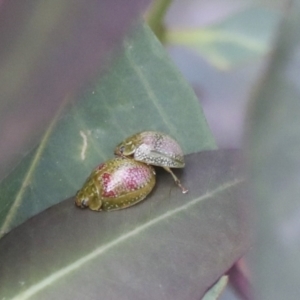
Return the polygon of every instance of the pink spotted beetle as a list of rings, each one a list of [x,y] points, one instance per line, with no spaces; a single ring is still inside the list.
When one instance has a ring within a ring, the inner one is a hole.
[[[75,201],[76,205],[82,208],[88,207],[92,210],[99,211],[104,210],[106,211],[122,209],[133,205],[144,199],[152,190],[155,184],[155,172],[152,167],[132,159],[119,157],[107,161],[96,168],[93,171],[81,189],[77,192]]]
[[[120,156],[127,157],[133,157],[134,160],[138,161],[151,165],[163,167],[166,171],[170,173],[176,183],[181,189],[183,193],[187,193],[188,191],[181,183],[180,181],[172,171],[170,168],[182,168],[185,166],[184,157],[182,150],[178,143],[172,138],[168,135],[160,132],[152,131],[145,131],[133,135],[127,138],[115,148],[115,154]]]
[[[145,199],[152,190],[155,184],[155,172],[152,165],[162,167],[171,174],[175,182],[181,189],[183,193],[189,192],[182,184],[170,168],[182,168],[185,166],[183,153],[180,147],[176,141],[166,134],[154,131],[145,131],[136,134],[126,139],[115,148],[115,153],[118,157],[107,161],[95,168],[81,189],[77,192],[75,201],[76,205],[82,208],[88,207],[92,210],[98,211],[105,210],[105,211],[116,210],[129,207]]]

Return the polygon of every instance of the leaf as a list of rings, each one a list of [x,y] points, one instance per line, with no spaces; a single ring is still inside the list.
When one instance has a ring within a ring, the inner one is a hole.
[[[231,16],[220,24],[209,26],[205,28],[178,30],[167,32],[167,42],[186,46],[196,51],[202,56],[215,66],[220,69],[226,70],[235,67],[241,63],[248,62],[261,57],[269,51],[271,42],[279,21],[279,14],[274,11],[258,8],[251,8]]]
[[[226,275],[224,275],[213,285],[214,286],[207,291],[202,299],[203,300],[217,300],[223,292],[228,283],[228,276]]]
[[[249,259],[249,254],[248,254],[240,259],[239,259],[227,273],[230,279],[230,284],[232,288],[232,289],[235,293],[240,298],[244,300],[250,300],[254,299],[254,293],[253,288],[250,271],[249,266],[248,257]]]
[[[201,108],[196,97],[191,89],[175,68],[161,45],[146,26],[139,25],[131,36],[124,41],[123,52],[108,73],[100,78],[98,82],[83,90],[76,98],[66,114],[62,114],[63,106],[56,115],[43,137],[39,146],[26,157],[11,174],[0,183],[0,237],[12,228],[41,211],[75,194],[95,166],[113,156],[114,147],[125,138],[134,133],[144,130],[156,130],[165,132],[177,139],[186,153],[215,148],[215,144],[208,127]]]
[[[151,2],[150,0],[128,0],[125,6],[123,0],[88,0],[84,1],[60,0],[45,1],[41,0],[20,1],[17,6],[14,1],[1,1],[0,18],[0,89],[1,93],[0,110],[0,179],[2,180],[33,147],[37,145],[41,136],[68,95],[73,94],[97,74],[104,71],[109,65],[119,45],[131,26]]]
[[[299,154],[300,136],[299,132],[300,124],[299,114],[300,110],[299,68],[300,62],[299,49],[300,1],[293,1],[287,8],[278,36],[277,43],[270,61],[266,75],[261,81],[261,85],[252,104],[249,119],[249,125],[247,139],[248,169],[253,197],[255,201],[254,209],[257,248],[254,254],[253,267],[257,299],[299,299],[300,289],[299,285],[300,271],[300,254],[299,250],[300,244],[299,232],[300,226],[299,220],[300,212],[299,200],[300,190],[299,180],[300,176],[300,163]]]
[[[0,300],[4,297],[21,300],[30,299],[60,299],[62,294],[64,299],[76,299],[81,298],[100,299],[195,299],[199,299],[213,283],[232,266],[234,262],[246,252],[249,246],[249,231],[247,223],[247,200],[243,188],[243,178],[238,165],[238,152],[231,150],[216,150],[187,155],[186,160],[186,168],[176,173],[191,191],[184,195],[174,183],[169,173],[158,169],[156,188],[146,200],[130,208],[111,212],[95,212],[88,210],[82,210],[74,206],[74,199],[69,199],[46,210],[12,231],[0,240],[0,256],[2,260],[0,267]]]

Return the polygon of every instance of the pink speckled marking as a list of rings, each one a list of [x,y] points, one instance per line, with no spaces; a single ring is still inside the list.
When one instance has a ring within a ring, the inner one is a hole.
[[[103,197],[116,197],[120,195],[129,191],[136,190],[140,189],[143,186],[150,180],[151,174],[148,169],[139,166],[135,167],[128,167],[128,164],[127,168],[119,169],[114,174],[105,173],[101,176],[103,189],[102,194]]]
[[[179,156],[183,156],[182,150],[177,142],[167,135],[157,132],[147,131],[149,132],[145,132],[141,133],[142,137],[142,142],[140,146],[143,144],[150,146],[150,149],[153,150],[159,151],[160,153],[164,153],[171,156],[172,157],[179,155]]]
[[[140,188],[142,186],[149,181],[149,172],[147,169],[139,167],[134,167],[127,170],[126,169],[127,176],[124,177],[125,185],[127,189],[132,190],[136,190]]]
[[[116,195],[115,191],[113,189],[112,182],[112,178],[111,174],[107,173],[104,173],[102,176],[103,187],[102,196],[105,197],[115,197]]]
[[[151,146],[154,145],[157,139],[154,135],[149,134],[145,134],[143,138],[143,142],[144,144],[151,145]]]

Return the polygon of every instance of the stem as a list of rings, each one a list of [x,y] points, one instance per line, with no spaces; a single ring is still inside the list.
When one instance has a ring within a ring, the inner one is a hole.
[[[159,40],[162,42],[165,40],[165,27],[163,21],[168,8],[172,2],[172,0],[154,0],[146,15],[146,20],[148,24]]]

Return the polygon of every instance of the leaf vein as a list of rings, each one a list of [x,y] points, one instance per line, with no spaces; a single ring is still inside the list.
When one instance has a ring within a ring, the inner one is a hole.
[[[30,184],[32,177],[37,166],[51,134],[65,106],[69,99],[68,95],[63,101],[62,104],[53,119],[45,133],[41,141],[40,145],[39,145],[28,170],[25,176],[19,191],[18,191],[9,211],[8,212],[0,229],[0,237],[4,235],[5,233],[9,231],[12,222],[18,209],[20,206],[26,189]]]
[[[210,198],[244,181],[243,179],[236,179],[225,183],[214,190],[210,191],[186,204],[169,211],[124,234],[116,239],[94,250],[90,253],[79,259],[68,266],[63,268],[49,276],[45,278],[36,284],[30,287],[25,291],[20,294],[15,296],[12,300],[27,300],[32,296],[36,294],[48,286],[57,281],[61,278],[78,269],[90,261],[96,258],[108,250],[112,248],[145,230],[154,225],[168,218],[197,204],[202,201]]]

